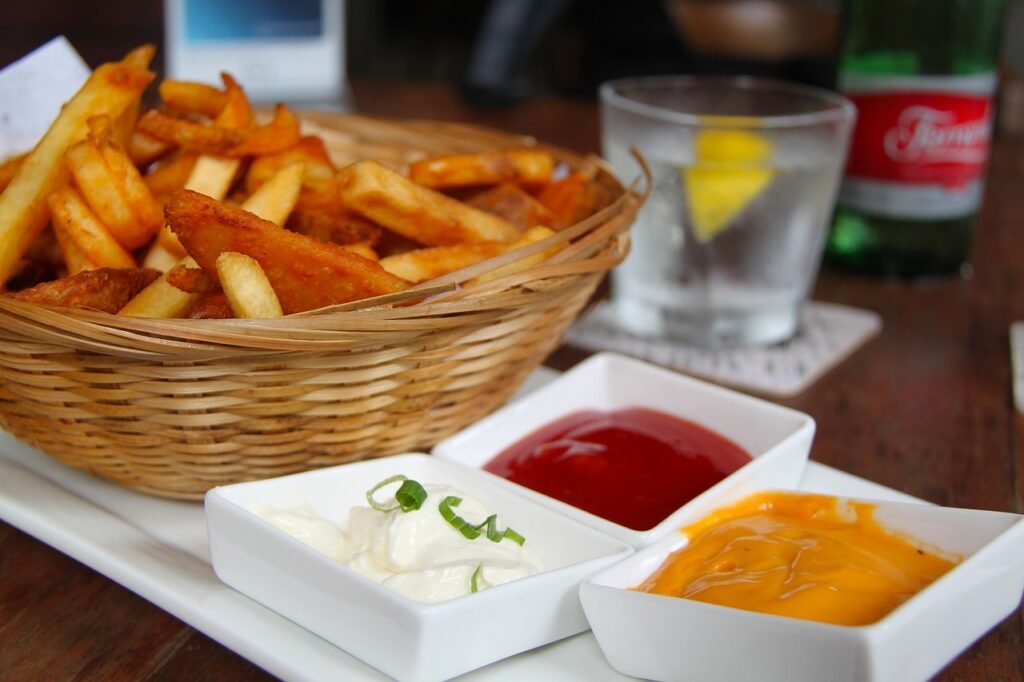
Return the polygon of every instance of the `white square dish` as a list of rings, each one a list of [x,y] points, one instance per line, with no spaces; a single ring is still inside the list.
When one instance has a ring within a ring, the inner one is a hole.
[[[524,495],[636,547],[647,546],[700,515],[705,510],[757,489],[796,487],[804,470],[816,426],[811,416],[614,353],[603,353],[591,357],[523,399],[510,404],[486,418],[436,445],[432,452],[437,457],[478,469],[506,448],[557,419],[582,410],[611,410],[630,407],[646,407],[696,423],[743,447],[753,459],[648,530],[637,530],[605,519],[544,494],[513,483]]]
[[[688,541],[682,534],[670,536],[583,582],[580,595],[595,636],[610,665],[625,674],[657,680],[745,680],[752,675],[764,682],[796,682],[832,679],[865,680],[923,680],[932,675],[1016,608],[1024,588],[1024,517],[1014,514],[890,502],[876,503],[875,518],[887,529],[964,557],[958,565],[878,621],[865,626],[843,626],[753,612],[681,598],[631,591]]]
[[[395,678],[413,681],[446,679],[512,655],[589,629],[577,596],[581,580],[633,552],[629,546],[522,498],[508,485],[486,478],[477,472],[421,454],[407,454],[277,478],[216,488],[207,493],[205,504],[212,564],[217,575],[223,582]],[[344,528],[349,508],[366,505],[366,492],[379,481],[399,473],[425,484],[445,484],[485,501],[498,518],[522,534],[545,568],[538,574],[442,603],[426,604],[399,595],[298,541],[255,514],[253,509],[290,509],[301,507]]]

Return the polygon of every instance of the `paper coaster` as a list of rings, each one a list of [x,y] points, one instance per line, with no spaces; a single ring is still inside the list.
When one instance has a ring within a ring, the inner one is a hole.
[[[881,319],[875,312],[813,301],[805,306],[801,328],[792,340],[773,346],[714,350],[682,345],[675,342],[638,337],[618,327],[610,303],[602,302],[570,328],[566,337],[568,343],[593,351],[609,350],[632,356],[717,382],[773,396],[788,397],[801,392],[878,332],[881,328]]]
[[[1018,412],[1024,413],[1024,322],[1016,322],[1010,325],[1010,346],[1013,377],[1013,391],[1015,406]]]

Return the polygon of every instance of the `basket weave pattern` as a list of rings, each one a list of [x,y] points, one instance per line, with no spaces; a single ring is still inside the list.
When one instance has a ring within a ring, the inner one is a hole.
[[[627,230],[643,198],[625,191],[603,169],[599,177],[616,199],[593,217],[555,236],[569,245],[554,257],[529,270],[481,284],[460,284],[508,259],[506,255],[398,294],[274,320],[146,320],[75,309],[54,309],[0,297],[0,426],[67,464],[141,491],[181,499],[199,499],[210,487],[426,448],[500,406],[548,355],[591,296],[604,274],[623,258],[628,248]],[[309,117],[306,122],[322,135],[339,163],[372,157],[399,168],[421,155],[506,149],[533,144],[526,139],[453,124],[384,122],[357,117]],[[556,149],[557,158],[577,166],[584,160]]]

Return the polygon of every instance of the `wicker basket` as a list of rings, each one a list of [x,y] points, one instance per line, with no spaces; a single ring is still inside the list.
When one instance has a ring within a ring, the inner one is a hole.
[[[628,249],[627,231],[644,197],[625,189],[601,166],[598,178],[616,199],[599,213],[551,238],[569,243],[559,254],[531,270],[463,288],[460,283],[516,257],[510,253],[398,294],[274,320],[157,320],[125,318],[92,311],[49,308],[0,297],[0,426],[69,465],[152,495],[197,500],[211,487],[425,448],[498,408],[559,343],[562,334],[589,299],[604,274],[622,259]],[[532,140],[460,125],[429,122],[388,122],[364,118],[308,115],[306,129],[322,135],[339,163],[371,157],[400,167],[423,155],[505,149],[533,145]],[[601,162],[552,149],[558,158],[572,165]],[[522,255],[551,246],[550,240],[519,250]]]

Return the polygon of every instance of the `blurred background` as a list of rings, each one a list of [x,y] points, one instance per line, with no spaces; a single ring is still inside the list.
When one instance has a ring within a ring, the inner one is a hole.
[[[776,76],[827,87],[832,84],[835,52],[841,31],[842,0],[633,0],[627,3],[572,0],[322,0],[338,8],[341,71],[350,80],[441,82],[457,86],[463,99],[478,106],[499,106],[543,93],[594,99],[597,83],[617,76],[663,73],[740,73]],[[55,35],[65,34],[90,65],[121,57],[128,48],[143,42],[156,43],[164,60],[170,52],[164,0],[6,0],[0,4],[0,66],[4,66]],[[1018,86],[1024,67],[1024,0],[1010,0],[1004,43],[1006,77]],[[262,1],[204,0],[192,6],[245,6],[244,17],[251,17],[260,6],[297,11],[304,5],[320,6],[320,0]],[[190,0],[165,0],[171,5],[186,5]]]

